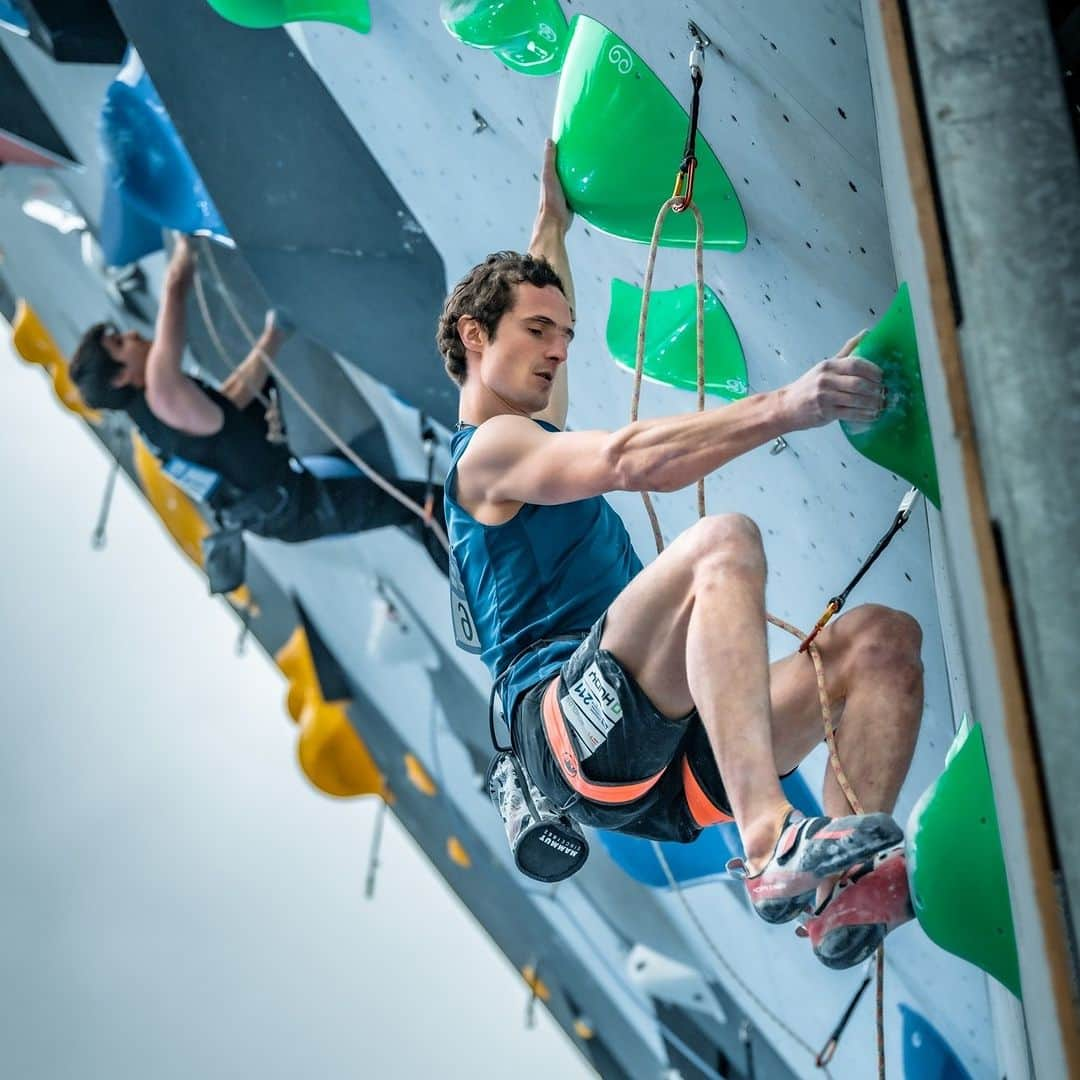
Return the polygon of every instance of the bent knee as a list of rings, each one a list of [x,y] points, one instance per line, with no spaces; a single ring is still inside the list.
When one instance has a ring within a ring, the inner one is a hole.
[[[920,683],[923,669],[921,659],[922,630],[916,619],[904,612],[881,605],[864,605],[851,611],[836,626],[845,630],[845,650],[852,671],[864,674],[872,672],[877,676],[889,674],[913,685]]]
[[[688,554],[692,561],[695,578],[737,574],[764,578],[765,558],[760,531],[752,519],[742,514],[731,513],[711,516],[702,519],[689,531],[691,543]]]

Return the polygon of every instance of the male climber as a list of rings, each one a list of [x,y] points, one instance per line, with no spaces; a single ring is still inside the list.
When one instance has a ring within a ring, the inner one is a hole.
[[[495,677],[515,750],[537,788],[581,823],[663,840],[690,841],[708,824],[735,819],[746,855],[738,864],[755,910],[770,923],[791,920],[816,900],[826,912],[837,884],[895,854],[903,833],[889,814],[911,761],[922,710],[921,631],[911,616],[882,607],[864,605],[832,623],[818,637],[845,770],[869,814],[853,816],[831,769],[823,786],[825,817],[805,818],[788,803],[779,782],[823,739],[818,692],[811,660],[799,654],[768,664],[764,600],[766,568],[760,533],[752,520],[738,513],[713,514],[690,528],[643,570],[620,518],[601,496],[612,491],[676,491],[783,434],[845,420],[870,423],[882,409],[880,369],[851,354],[857,338],[791,384],[701,413],[638,421],[614,431],[566,431],[568,349],[573,336],[574,296],[564,238],[572,219],[555,171],[555,147],[548,141],[538,211],[528,255],[498,252],[470,271],[447,298],[436,336],[448,373],[460,387],[460,420],[444,491],[453,565],[484,660]],[[870,925],[849,911],[814,948],[830,967],[849,966],[870,953],[899,915],[887,914]]]
[[[77,347],[70,372],[88,406],[124,410],[162,457],[194,463],[220,476],[209,504],[225,527],[292,542],[395,525],[410,527],[445,573],[447,559],[441,546],[416,515],[362,475],[320,479],[294,463],[286,444],[273,437],[262,393],[268,382],[267,357],[274,358],[286,337],[272,313],[253,349],[217,390],[184,373],[181,363],[185,342],[185,300],[195,273],[195,258],[187,238],[179,238],[167,272],[153,341],[100,322],[88,330]],[[392,478],[394,486],[423,506],[426,484]]]

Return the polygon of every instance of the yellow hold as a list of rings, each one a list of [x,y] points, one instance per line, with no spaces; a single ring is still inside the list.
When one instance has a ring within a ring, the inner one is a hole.
[[[212,530],[194,502],[173,481],[164,470],[160,461],[137,432],[132,435],[133,455],[136,474],[144,494],[174,540],[190,561],[201,569],[204,564],[202,541]],[[227,595],[231,601],[239,607],[251,607],[251,596],[247,586],[242,586]]]
[[[451,860],[457,865],[466,869],[470,868],[472,864],[471,859],[461,841],[455,836],[450,836],[447,842],[447,853]]]
[[[575,1017],[573,1024],[574,1031],[577,1036],[583,1040],[591,1040],[595,1035],[595,1030],[591,1022],[584,1016]]]
[[[549,1001],[551,997],[551,993],[548,987],[538,975],[536,969],[533,965],[526,965],[522,970],[522,975],[525,981],[536,997],[545,1003]]]
[[[411,753],[406,753],[404,760],[408,779],[420,792],[429,797],[434,797],[438,792],[437,786],[417,757]]]
[[[26,362],[40,365],[50,376],[55,394],[64,407],[94,424],[99,424],[102,418],[100,412],[90,408],[83,402],[76,386],[71,378],[67,360],[37,314],[24,299],[19,299],[12,328],[12,342],[16,351]]]
[[[146,497],[179,547],[190,560],[201,568],[203,564],[202,541],[212,530],[192,501],[166,474],[159,460],[138,433],[134,433],[132,438],[135,469],[141,487]]]
[[[289,714],[299,726],[298,757],[302,769],[312,784],[328,795],[343,797],[377,794],[386,799],[388,795],[383,777],[369,751],[350,722],[344,702],[328,702],[323,698],[307,636],[302,626],[297,626],[290,638],[274,658],[289,682],[286,704]]]

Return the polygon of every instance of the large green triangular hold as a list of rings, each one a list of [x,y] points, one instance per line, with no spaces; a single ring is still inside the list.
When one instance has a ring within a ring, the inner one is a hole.
[[[371,28],[371,16],[368,0],[207,0],[211,7],[225,19],[243,27],[255,29],[269,29],[295,22],[326,22],[344,26],[359,33],[368,33]]]
[[[562,68],[553,120],[553,139],[558,145],[558,172],[571,208],[599,230],[636,242],[649,243],[659,209],[672,194],[688,128],[688,114],[662,82],[622,39],[589,16],[576,15],[570,25],[570,40]],[[747,243],[747,225],[737,194],[714,151],[699,132],[694,200],[703,215],[706,247],[740,251]],[[661,242],[662,246],[693,247],[696,227],[692,213],[668,214]]]
[[[907,283],[902,283],[887,312],[863,338],[855,349],[853,354],[872,362],[882,369],[887,396],[885,410],[874,423],[867,425],[842,422],[841,426],[850,443],[867,458],[901,476],[918,488],[940,509],[940,491],[920,368],[913,315]]]
[[[673,289],[651,292],[643,369],[644,377],[656,382],[696,392],[697,384],[696,286],[689,285]],[[748,394],[745,358],[737,332],[724,306],[715,293],[706,284],[705,289],[705,392],[732,402]],[[637,338],[643,294],[641,287],[613,278],[606,337],[609,350],[616,362],[631,371],[635,370]]]
[[[1019,998],[1021,994],[1017,951],[999,829],[982,730],[965,719],[948,755],[944,772],[919,799],[909,817],[906,832],[906,856],[911,900],[920,926],[937,945],[971,962],[1000,981]]]

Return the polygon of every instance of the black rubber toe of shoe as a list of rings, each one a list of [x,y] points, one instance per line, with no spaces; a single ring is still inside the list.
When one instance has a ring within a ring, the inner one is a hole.
[[[816,852],[814,871],[823,877],[840,873],[854,863],[871,857],[878,852],[895,845],[903,839],[903,831],[891,815],[881,812],[830,820],[807,834],[812,837]],[[850,829],[846,836],[834,840],[821,838],[820,833],[834,831],[846,827]]]
[[[758,916],[768,923],[777,925],[789,922],[812,907],[815,897],[815,891],[811,890],[798,896],[764,900],[752,905]]]
[[[835,970],[844,970],[856,966],[871,956],[885,938],[886,925],[879,923],[838,928],[829,933],[813,950],[817,958],[826,966]]]

